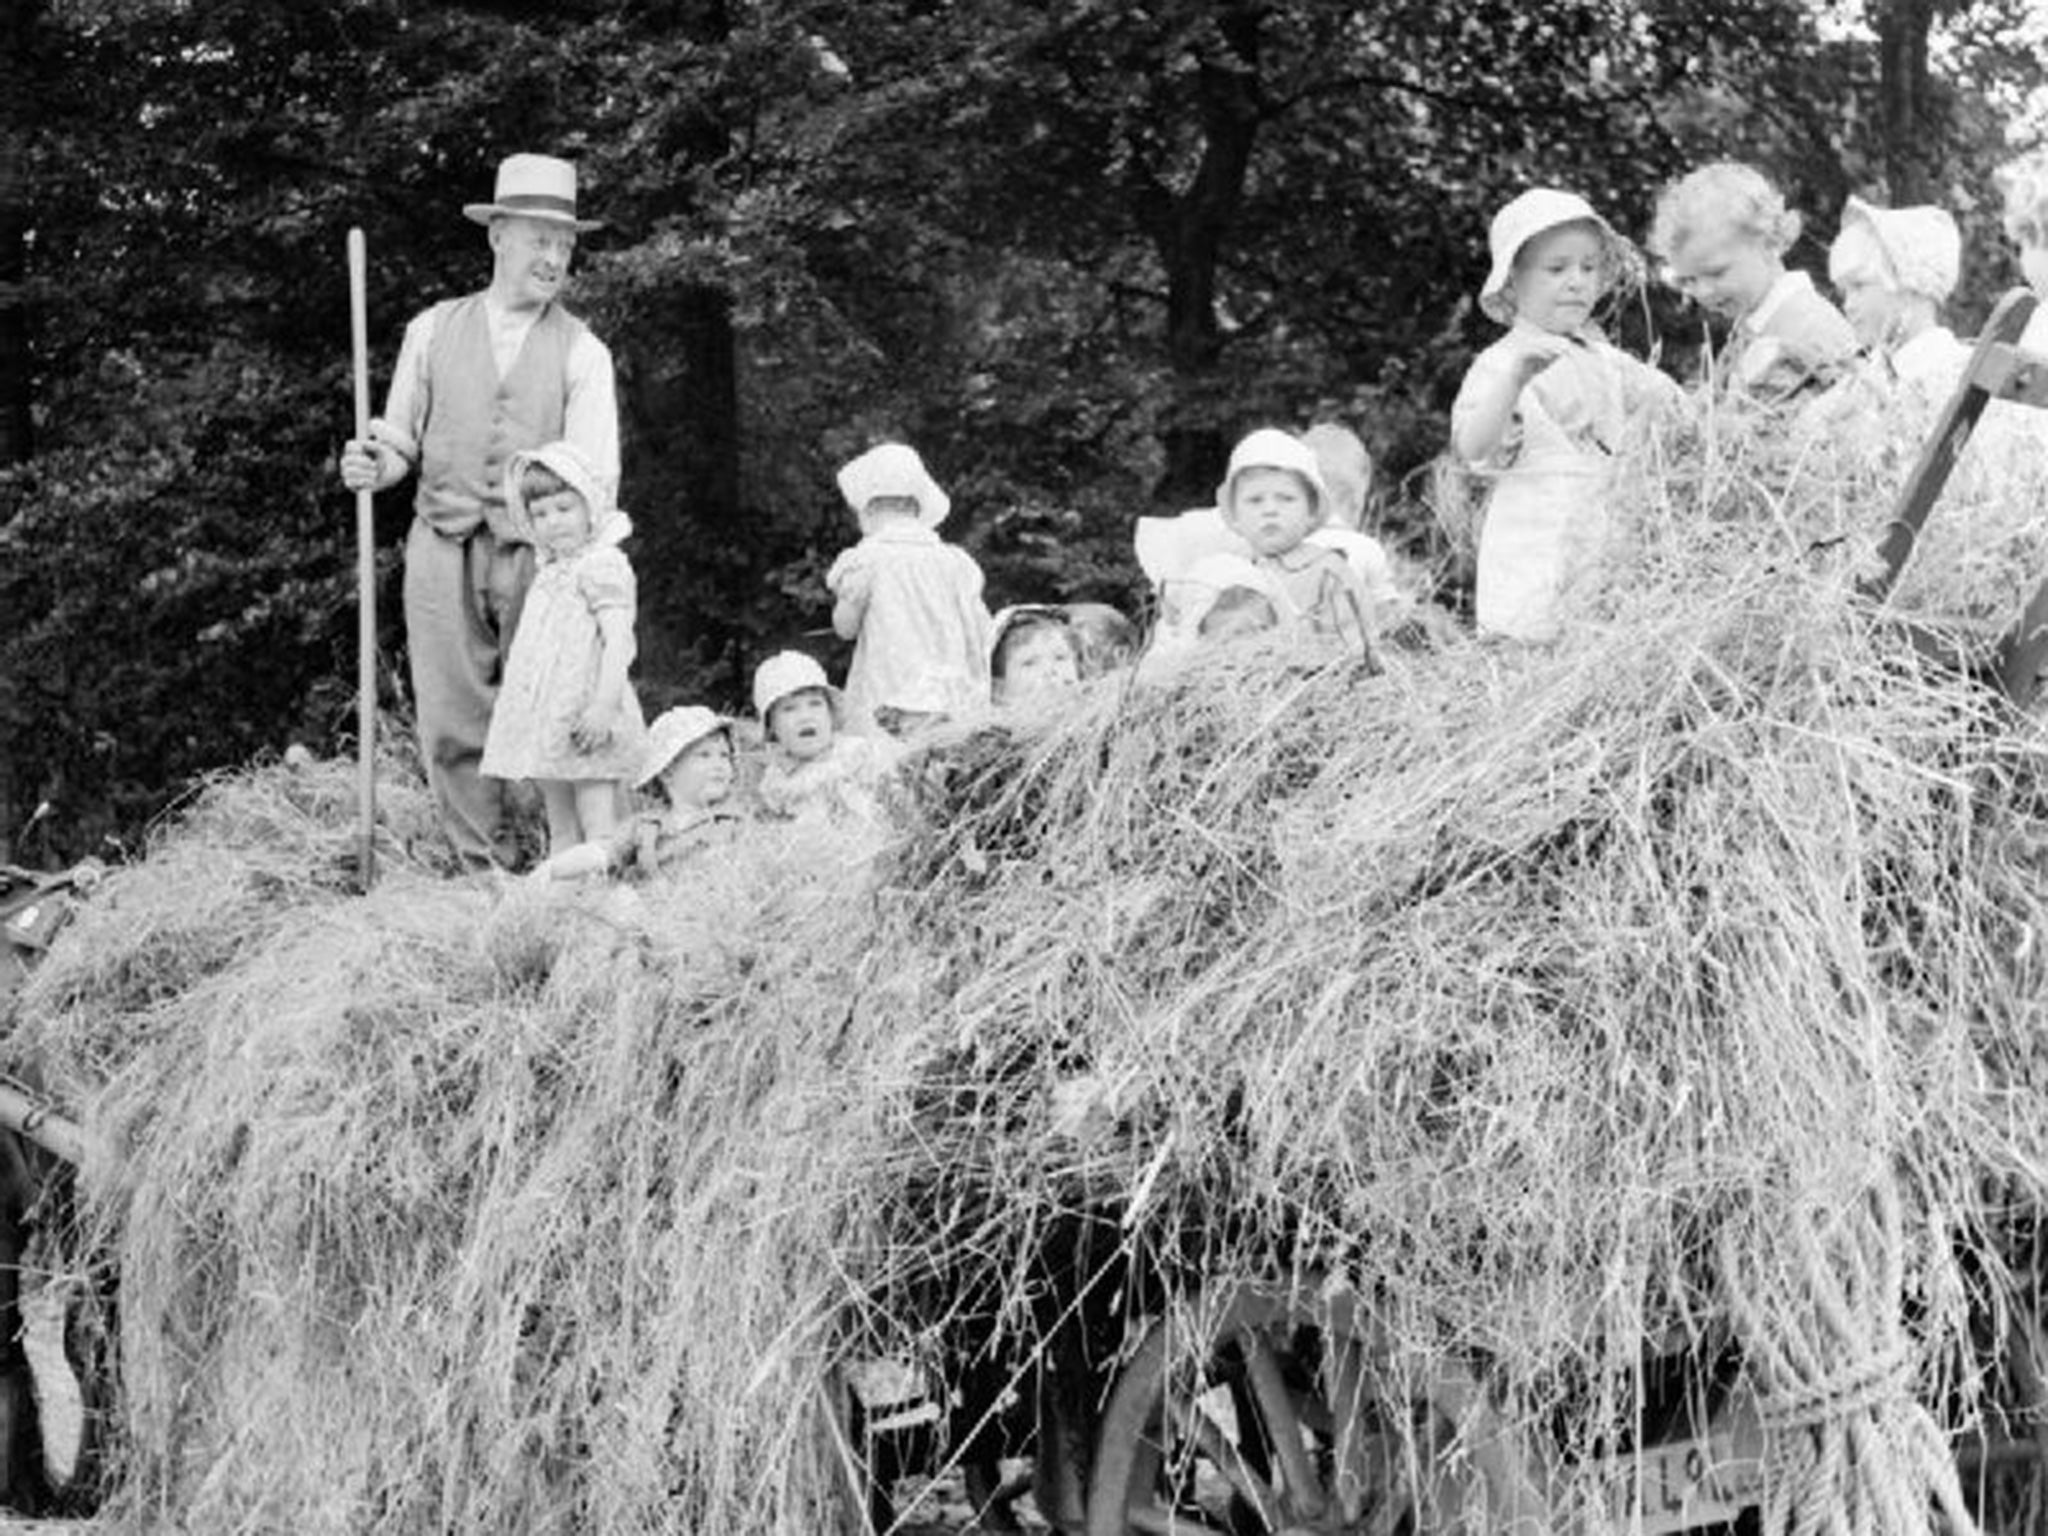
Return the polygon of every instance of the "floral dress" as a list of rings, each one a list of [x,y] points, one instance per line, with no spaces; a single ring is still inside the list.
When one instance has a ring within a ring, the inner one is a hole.
[[[621,608],[631,617],[636,607],[636,578],[619,544],[632,530],[625,514],[613,512],[586,546],[561,559],[537,550],[538,563],[492,714],[481,765],[482,772],[497,778],[571,781],[632,778],[645,746],[645,721],[630,682],[622,690],[609,741],[591,752],[578,751],[569,738],[596,686],[602,651],[598,614]]]

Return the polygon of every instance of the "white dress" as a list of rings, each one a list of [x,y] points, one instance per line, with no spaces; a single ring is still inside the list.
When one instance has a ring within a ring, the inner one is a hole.
[[[622,688],[609,742],[593,751],[580,751],[569,738],[596,686],[601,655],[598,613],[623,607],[630,621],[636,605],[634,572],[618,544],[631,529],[625,514],[614,512],[590,544],[563,559],[541,552],[492,713],[480,767],[490,777],[574,782],[632,778],[645,748],[645,722],[630,683]]]
[[[1492,459],[1472,467],[1491,482],[1477,552],[1476,620],[1479,630],[1537,643],[1555,638],[1571,602],[1598,577],[1609,533],[1608,498],[1613,462],[1632,414],[1678,393],[1676,383],[1587,330],[1575,336],[1579,343],[1520,389],[1509,439]],[[1520,351],[1513,331],[1474,359],[1453,408],[1453,419],[1515,372]]]

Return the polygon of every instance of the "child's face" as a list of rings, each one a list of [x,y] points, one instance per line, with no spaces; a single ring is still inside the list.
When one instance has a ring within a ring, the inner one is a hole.
[[[526,504],[536,544],[556,554],[573,551],[588,541],[591,532],[588,506],[583,497],[573,489],[563,488],[528,498]]]
[[[829,750],[834,733],[830,699],[824,690],[814,687],[800,690],[778,701],[770,710],[767,727],[770,739],[791,758],[801,763],[816,759]]]
[[[1271,602],[1262,599],[1257,601],[1245,601],[1217,606],[1199,623],[1198,632],[1204,640],[1227,641],[1253,635],[1276,628],[1278,624],[1278,614]]]
[[[1785,270],[1780,257],[1748,232],[1731,225],[1705,225],[1690,231],[1674,250],[1670,265],[1670,278],[1683,294],[1703,307],[1729,319],[1740,319],[1756,308]]]
[[[708,810],[728,797],[734,782],[734,755],[730,740],[724,731],[717,731],[688,747],[676,757],[662,775],[662,782],[671,807]]]
[[[997,689],[999,702],[1014,703],[1044,696],[1079,682],[1079,670],[1070,636],[1049,624],[1039,624],[1005,646],[1003,674]]]
[[[1541,329],[1560,334],[1573,332],[1589,320],[1602,288],[1605,248],[1598,230],[1581,222],[1547,229],[1525,242],[1516,256],[1508,283],[1517,317]]]
[[[1296,548],[1323,520],[1314,494],[1300,476],[1287,469],[1256,467],[1241,472],[1230,489],[1229,524],[1261,557],[1281,554]]]

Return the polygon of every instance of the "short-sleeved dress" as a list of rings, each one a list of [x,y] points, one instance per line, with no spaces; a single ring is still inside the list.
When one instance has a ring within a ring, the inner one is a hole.
[[[987,651],[990,617],[983,599],[983,573],[971,555],[918,523],[905,521],[888,523],[837,557],[826,579],[835,594],[850,574],[864,569],[871,582],[845,684],[846,701],[854,721],[864,721],[888,706],[951,713],[985,704],[989,690]]]
[[[631,619],[636,607],[636,582],[629,562],[618,546],[631,530],[628,518],[613,512],[592,542],[563,559],[542,552],[493,710],[480,770],[496,778],[577,781],[632,778],[644,751],[646,730],[642,711],[630,683],[623,686],[610,740],[594,751],[579,751],[569,738],[596,686],[601,656],[599,613],[622,608]]]
[[[1617,349],[1588,328],[1574,337],[1580,344],[1523,385],[1516,399],[1514,430],[1502,451],[1478,469],[1492,480],[1477,551],[1475,615],[1479,630],[1538,643],[1556,638],[1566,607],[1598,576],[1609,533],[1607,504],[1614,463],[1629,421],[1638,412],[1678,398],[1678,385],[1649,365]],[[1468,400],[1498,387],[1498,377],[1515,369],[1520,352],[1510,336],[1483,351],[1472,363],[1453,409],[1454,421]]]

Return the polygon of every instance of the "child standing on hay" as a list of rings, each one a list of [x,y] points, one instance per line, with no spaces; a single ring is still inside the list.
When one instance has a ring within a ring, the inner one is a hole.
[[[658,784],[666,808],[641,813],[606,840],[586,842],[546,859],[532,874],[538,880],[573,880],[604,873],[644,878],[685,863],[706,849],[728,841],[746,818],[730,804],[736,770],[731,720],[703,705],[670,708],[649,726],[648,743],[634,781],[636,789]]]
[[[990,618],[983,601],[984,576],[975,560],[958,546],[943,542],[936,531],[950,511],[950,501],[910,446],[889,441],[868,450],[839,469],[837,482],[862,531],[861,541],[834,560],[825,582],[836,598],[832,623],[839,637],[856,642],[846,684],[846,705],[857,722],[876,718],[886,730],[906,724],[896,717],[907,699],[920,701],[915,714],[947,714],[981,705],[988,697],[987,653]]]
[[[1477,548],[1475,616],[1480,631],[1535,643],[1555,639],[1572,599],[1592,587],[1600,571],[1608,536],[1607,498],[1613,467],[1633,419],[1678,399],[1676,382],[1608,343],[1592,321],[1595,304],[1628,270],[1633,252],[1585,200],[1570,192],[1540,187],[1519,195],[1496,213],[1489,231],[1491,269],[1478,301],[1482,310],[1509,330],[1471,363],[1452,409],[1451,440],[1454,457],[1489,483]]]
[[[1083,658],[1081,642],[1064,607],[1026,604],[1003,609],[993,619],[990,655],[992,702],[999,707],[1016,706],[1056,697],[1081,682]]]
[[[645,742],[645,725],[627,674],[635,651],[636,588],[633,570],[619,546],[631,531],[630,520],[604,496],[598,479],[575,447],[560,441],[513,455],[506,472],[505,515],[536,550],[537,567],[486,736],[480,771],[495,778],[538,782],[547,814],[551,855],[612,835],[619,823],[620,784],[636,771]]]
[[[1263,428],[1250,433],[1234,447],[1216,502],[1226,524],[1249,548],[1253,565],[1272,579],[1283,627],[1341,641],[1348,649],[1371,656],[1372,605],[1363,581],[1345,554],[1310,538],[1328,522],[1331,502],[1315,452],[1297,436],[1279,429]]]
[[[883,819],[877,789],[892,763],[891,751],[876,739],[845,733],[846,705],[841,691],[831,686],[817,661],[804,653],[785,651],[769,657],[756,669],[752,698],[770,745],[770,759],[758,787],[760,802],[771,815],[788,820],[817,820],[837,825],[878,827]]]
[[[1741,395],[1772,409],[1794,404],[1831,385],[1852,364],[1859,347],[1853,327],[1803,272],[1786,268],[1783,256],[1800,234],[1801,220],[1771,183],[1753,167],[1735,162],[1715,162],[1697,169],[1666,187],[1659,197],[1649,244],[1666,266],[1670,281],[1692,301],[1734,324],[1718,365],[1720,381]]]

